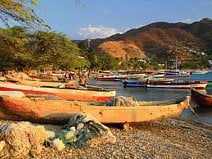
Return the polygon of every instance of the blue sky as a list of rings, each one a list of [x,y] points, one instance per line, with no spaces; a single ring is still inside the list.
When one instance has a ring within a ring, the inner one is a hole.
[[[104,38],[112,35],[118,33],[123,33],[130,29],[136,28],[155,22],[169,22],[173,23],[178,22],[192,23],[192,22],[201,20],[203,18],[208,18],[212,19],[212,0],[80,0],[84,4],[79,6],[75,4],[75,0],[38,0],[40,7],[36,11],[39,16],[48,24],[51,26],[53,31],[60,32],[68,35],[72,40],[91,38]]]

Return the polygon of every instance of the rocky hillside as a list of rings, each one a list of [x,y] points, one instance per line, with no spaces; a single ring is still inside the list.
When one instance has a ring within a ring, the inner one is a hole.
[[[167,60],[167,58],[173,58],[177,57],[183,61],[191,60],[195,58],[197,54],[212,54],[212,20],[205,18],[198,22],[195,22],[191,24],[181,23],[173,23],[161,22],[153,23],[137,29],[133,29],[128,31],[123,34],[117,34],[107,38],[103,39],[92,39],[90,45],[98,50],[98,52],[105,52],[111,55],[116,58],[120,58],[124,60],[136,57],[139,58],[148,58],[156,60]]]
[[[125,41],[106,41],[108,42],[104,42],[98,46],[100,50],[108,53],[114,57],[121,59],[128,59],[136,57],[139,58],[146,58],[146,56],[143,50],[142,50],[134,43],[129,42]]]

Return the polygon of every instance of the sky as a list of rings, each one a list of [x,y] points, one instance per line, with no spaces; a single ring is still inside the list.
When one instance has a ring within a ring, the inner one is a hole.
[[[204,18],[208,18],[212,19],[212,0],[80,0],[82,4],[78,5],[75,2],[75,0],[38,0],[40,6],[36,10],[37,15],[50,25],[53,31],[58,32],[65,34],[73,40],[83,40],[89,38],[93,39],[96,38],[105,38],[117,33],[123,33],[131,29],[138,28],[149,24],[155,22],[168,22],[173,23],[177,22],[192,23],[200,20]]]

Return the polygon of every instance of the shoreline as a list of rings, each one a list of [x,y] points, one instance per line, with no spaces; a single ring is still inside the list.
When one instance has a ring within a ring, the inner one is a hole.
[[[41,159],[64,159],[75,158],[79,159],[96,158],[108,158],[106,159],[115,158],[133,158],[138,159],[142,158],[146,159],[163,158],[185,158],[208,159],[212,158],[212,126],[207,126],[202,124],[179,118],[175,118],[173,119],[168,119],[159,121],[136,123],[130,123],[131,130],[125,131],[116,125],[106,125],[111,130],[112,134],[116,136],[117,140],[116,144],[106,144],[100,145],[96,147],[91,147],[80,149],[71,149],[67,148],[61,151],[59,151],[53,148],[43,146],[42,152],[34,158]],[[40,124],[45,126],[49,130],[53,130],[57,133],[62,126],[46,124]],[[7,123],[14,123],[15,121],[0,120],[0,124]]]

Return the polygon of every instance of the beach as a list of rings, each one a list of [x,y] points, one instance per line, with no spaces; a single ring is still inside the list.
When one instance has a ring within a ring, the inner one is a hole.
[[[130,130],[126,131],[122,129],[121,125],[107,125],[111,131],[116,137],[116,143],[114,144],[108,143],[99,145],[95,147],[88,147],[79,149],[75,148],[67,148],[61,151],[59,151],[53,148],[43,146],[41,154],[35,156],[36,159],[71,159],[69,158],[84,159],[96,158],[103,159],[109,159],[113,158],[115,159],[122,158],[144,159],[167,158],[167,159],[178,158],[208,159],[212,158],[212,127],[196,123],[192,121],[184,120],[179,118],[177,119],[170,119],[159,121],[150,122],[134,123],[130,123]],[[47,124],[49,125],[44,125],[46,129],[58,133],[62,126]],[[15,121],[7,121],[1,120],[0,124],[7,123],[12,123]],[[23,157],[27,159],[32,157]]]

